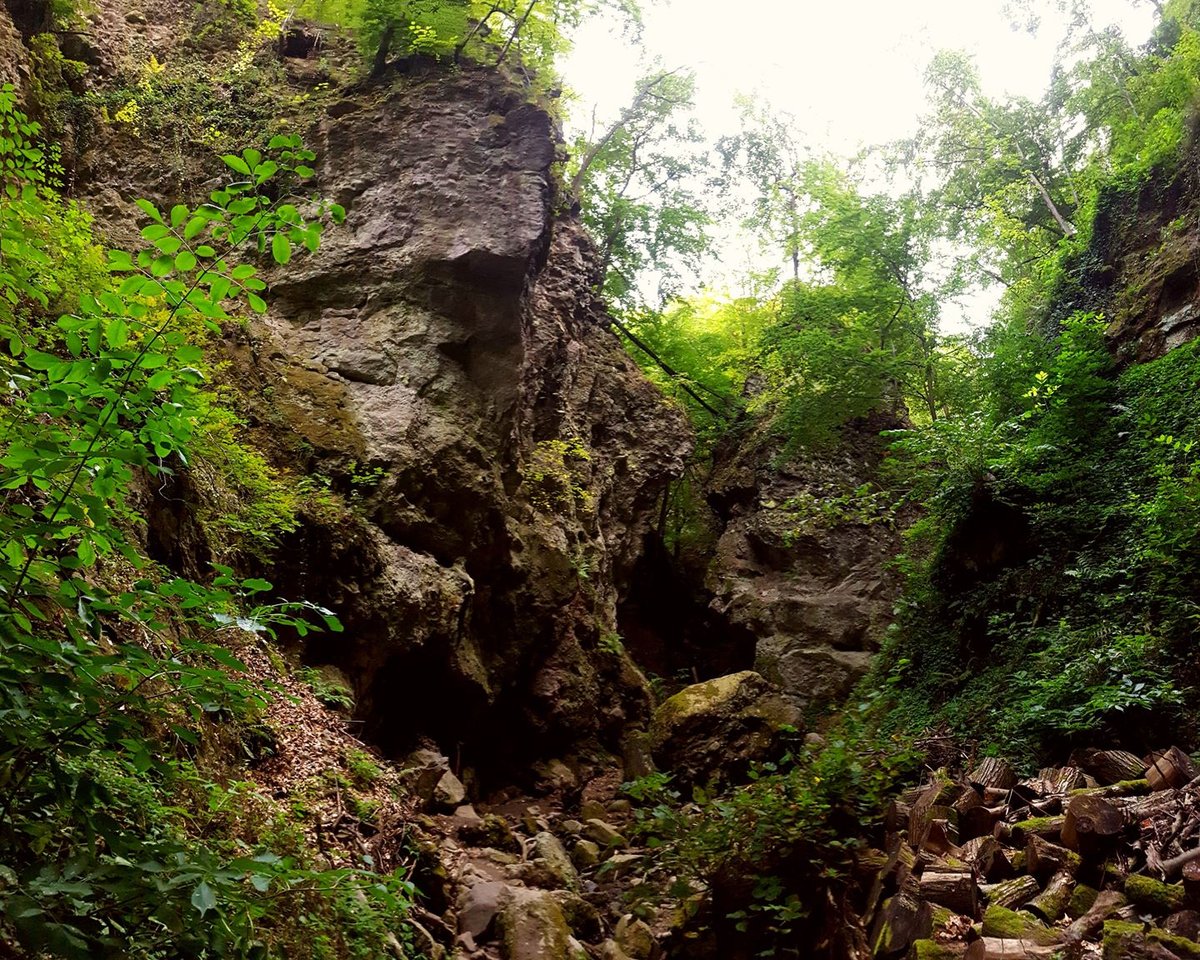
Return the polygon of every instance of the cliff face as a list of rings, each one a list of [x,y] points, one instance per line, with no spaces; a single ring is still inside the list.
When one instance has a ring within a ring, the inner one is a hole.
[[[1109,321],[1108,333],[1114,350],[1122,360],[1141,362],[1156,359],[1200,334],[1200,236],[1194,224],[1200,208],[1200,184],[1197,180],[1200,141],[1195,130],[1180,162],[1159,170],[1132,188],[1110,187],[1101,196],[1094,223],[1092,241],[1079,266],[1079,292],[1062,291],[1056,314],[1063,317],[1075,309],[1102,309]]]
[[[835,709],[866,672],[890,621],[902,581],[888,564],[900,551],[898,531],[876,480],[886,443],[878,432],[898,425],[881,417],[846,426],[835,448],[779,462],[778,445],[758,431],[719,450],[707,495],[723,524],[707,576],[712,610],[735,632],[756,637],[753,668],[778,685],[797,707],[819,710]]]
[[[315,523],[286,552],[301,559],[277,573],[301,595],[331,603],[347,620],[350,647],[326,652],[353,677],[378,739],[398,744],[418,730],[498,765],[524,753],[547,755],[598,732],[612,734],[649,709],[644,682],[616,644],[603,642],[663,484],[681,470],[691,442],[684,421],[642,377],[613,335],[594,295],[596,257],[578,224],[552,216],[554,133],[550,117],[486,71],[402,83],[376,101],[321,124],[322,181],[351,211],[350,229],[334,235],[318,257],[275,283],[273,310],[242,360],[288,423],[312,449],[313,465],[342,469],[351,461],[382,471],[364,511],[369,522],[354,538]]]
[[[649,715],[650,698],[644,679],[615,639],[615,613],[665,483],[681,472],[692,442],[686,420],[645,380],[608,327],[597,289],[597,257],[578,222],[555,213],[557,132],[553,118],[518,85],[489,69],[418,64],[410,76],[314,97],[323,115],[303,134],[320,155],[319,190],[349,209],[345,227],[328,235],[319,254],[273,277],[270,313],[242,327],[230,326],[217,350],[253,435],[278,466],[354,495],[354,514],[309,509],[266,572],[280,594],[328,605],[343,619],[346,633],[312,643],[307,658],[339,667],[354,685],[368,737],[399,752],[427,737],[486,772],[512,773],[512,765],[569,752],[596,738],[615,746],[624,727]],[[92,128],[68,160],[80,195],[112,234],[129,230],[131,200],[141,194],[166,203],[202,196],[218,169],[198,143],[182,144],[175,158],[116,124]],[[135,11],[101,0],[84,51],[91,91],[103,93],[129,59],[168,58],[198,11],[166,0]],[[209,546],[189,516],[190,504],[205,493],[185,479],[175,491],[147,499],[151,546],[165,563],[202,570]],[[290,61],[272,39],[251,52],[261,61],[276,58],[279,103],[305,102],[314,89],[313,60]],[[0,12],[0,43],[20,34]]]

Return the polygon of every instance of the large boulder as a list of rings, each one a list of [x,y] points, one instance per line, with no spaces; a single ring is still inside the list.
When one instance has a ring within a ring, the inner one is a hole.
[[[501,938],[501,952],[504,960],[569,960],[572,956],[572,935],[563,912],[555,898],[548,892],[524,890],[513,888],[510,896],[500,910],[498,921]]]
[[[802,723],[801,712],[761,675],[752,671],[744,671],[687,687],[664,702],[655,713],[649,730],[654,761],[675,775],[677,781],[684,784],[705,783],[711,780],[728,781],[741,777],[752,763],[767,761],[779,753],[790,732],[799,728]]]

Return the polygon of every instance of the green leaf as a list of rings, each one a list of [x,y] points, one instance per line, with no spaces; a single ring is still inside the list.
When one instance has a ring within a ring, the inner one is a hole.
[[[199,912],[203,916],[216,908],[217,904],[216,894],[212,887],[205,881],[201,881],[194,890],[191,896],[191,903]]]
[[[203,217],[196,216],[189,220],[184,230],[184,239],[190,241],[202,233],[209,221]]]
[[[176,255],[175,262],[175,267],[178,272],[189,272],[197,266],[197,259],[195,255],[189,251],[183,250]]]
[[[89,566],[95,562],[96,556],[95,551],[92,545],[88,540],[84,539],[79,544],[76,549],[76,554],[81,562],[86,566]]]
[[[134,203],[145,213],[158,223],[164,223],[163,216],[151,202],[145,199],[138,198]]]
[[[232,154],[222,156],[222,160],[232,169],[236,172],[247,176],[251,176],[251,169],[241,157]]]
[[[277,233],[272,240],[271,250],[274,260],[281,265],[285,265],[291,260],[291,246],[287,237],[281,233]]]
[[[260,314],[265,313],[267,309],[267,304],[262,298],[255,294],[247,292],[247,297],[249,304],[254,311]]]
[[[119,349],[126,345],[128,338],[128,326],[123,318],[118,317],[114,317],[107,325],[105,329],[105,339],[111,349]]]
[[[190,211],[185,205],[179,204],[173,207],[171,211],[170,222],[172,228],[178,228],[187,218]]]

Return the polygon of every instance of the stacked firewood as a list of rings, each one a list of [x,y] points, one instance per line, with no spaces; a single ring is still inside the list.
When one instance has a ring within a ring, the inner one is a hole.
[[[1076,753],[1067,767],[1042,769],[1035,778],[1019,779],[1005,761],[987,758],[965,777],[953,778],[943,772],[892,802],[887,814],[885,850],[870,850],[863,858],[864,916],[874,957],[916,960],[1001,960],[1005,958],[1200,959],[1200,771],[1187,755],[1175,747],[1143,758],[1117,750],[1087,750]]]

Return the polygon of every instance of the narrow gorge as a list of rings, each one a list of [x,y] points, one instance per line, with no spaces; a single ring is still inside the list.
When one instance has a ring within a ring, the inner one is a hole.
[[[590,15],[640,37],[643,14],[628,5],[410,0],[280,4],[237,0],[0,0],[0,332],[7,343],[0,406],[0,615],[0,958],[263,958],[461,960],[675,960],[1200,956],[1195,601],[1200,356],[1194,345],[1200,284],[1200,10],[1181,0],[1162,5],[1142,47],[1077,8],[1043,100],[990,97],[966,57],[942,52],[929,60],[919,133],[869,154],[897,183],[803,143],[792,122],[747,99],[738,129],[708,143],[698,131],[693,74],[655,64],[608,126],[583,133],[556,65]],[[722,234],[780,261],[722,282]],[[997,288],[989,317],[956,333],[955,310]]]

